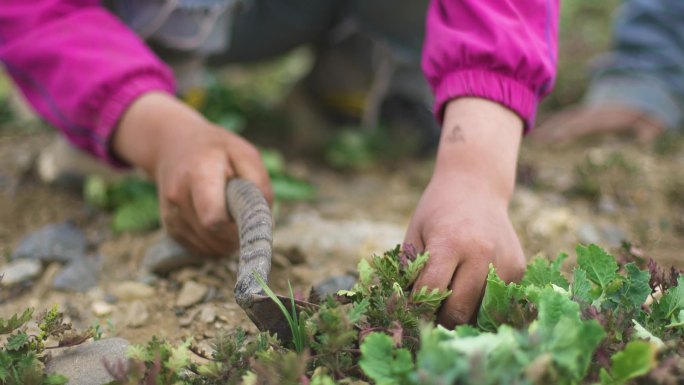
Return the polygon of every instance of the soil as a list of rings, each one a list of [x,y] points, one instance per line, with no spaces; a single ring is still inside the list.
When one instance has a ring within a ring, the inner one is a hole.
[[[138,344],[158,335],[176,341],[191,336],[200,341],[211,337],[220,330],[242,326],[255,330],[234,301],[235,260],[213,261],[199,267],[181,269],[151,282],[155,294],[142,300],[151,316],[139,327],[126,326],[126,314],[133,301],[114,301],[107,294],[109,289],[123,280],[139,280],[139,263],[147,247],[153,243],[161,233],[113,235],[109,228],[109,216],[86,207],[77,189],[61,186],[50,186],[41,182],[33,171],[32,163],[37,155],[55,136],[50,132],[19,133],[0,129],[0,247],[7,256],[24,235],[47,224],[71,220],[87,232],[93,250],[104,258],[99,287],[84,293],[65,293],[52,290],[48,282],[60,266],[48,265],[40,278],[19,288],[4,289],[0,299],[0,317],[5,318],[27,306],[42,310],[58,303],[78,328],[99,322],[106,335],[117,335]],[[511,217],[529,257],[539,254],[552,256],[561,251],[571,252],[579,241],[598,236],[600,245],[616,250],[619,246],[615,234],[621,233],[647,255],[666,263],[684,265],[684,189],[684,147],[673,145],[665,155],[659,155],[649,146],[639,145],[623,139],[612,139],[590,146],[581,143],[561,150],[526,143],[521,153],[519,183],[511,208]],[[429,180],[431,165],[430,160],[413,160],[352,173],[334,171],[318,162],[304,159],[288,159],[288,168],[298,175],[304,176],[319,188],[318,199],[308,203],[282,203],[276,217],[276,228],[290,226],[297,214],[315,214],[332,223],[348,221],[370,221],[405,228],[422,190]],[[314,254],[305,255],[305,261],[288,254],[280,255],[271,275],[271,283],[283,294],[289,279],[300,292],[328,275],[343,273],[355,267],[359,257],[374,250],[355,244],[358,252],[345,254],[325,250],[325,244]],[[574,170],[588,158],[600,163],[617,153],[621,154],[631,172],[619,168],[604,170],[599,182],[598,193],[591,197],[570,193],[581,184]],[[183,282],[192,279],[211,288],[203,303],[183,309],[173,305]],[[113,313],[98,318],[92,311],[93,301],[112,301]],[[216,319],[207,323],[198,315],[204,307],[217,313]],[[327,234],[333,239],[344,234]]]

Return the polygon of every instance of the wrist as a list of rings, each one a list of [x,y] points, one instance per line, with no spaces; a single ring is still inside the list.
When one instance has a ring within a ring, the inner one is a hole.
[[[112,137],[111,144],[112,150],[116,156],[134,166],[141,169],[151,177],[154,177],[159,159],[162,155],[165,147],[169,146],[171,140],[178,141],[189,135],[193,135],[198,125],[204,123],[204,118],[194,110],[171,95],[158,92],[151,92],[141,96],[132,103],[124,113]]]
[[[455,180],[460,184],[464,183],[483,192],[487,192],[508,202],[514,191],[517,159],[523,128],[523,122],[516,114],[497,103],[477,98],[460,98],[450,102],[446,106],[442,131],[433,178],[441,180]]]

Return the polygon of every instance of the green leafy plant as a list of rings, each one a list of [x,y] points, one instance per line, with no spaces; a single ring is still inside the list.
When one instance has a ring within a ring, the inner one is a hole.
[[[57,385],[66,384],[68,379],[62,375],[45,373],[44,364],[48,357],[46,352],[51,349],[78,345],[95,336],[95,330],[90,328],[82,332],[72,330],[71,324],[64,322],[62,313],[55,306],[49,311],[44,312],[35,317],[32,309],[28,309],[7,319],[0,318],[0,362],[0,385]],[[29,322],[34,321],[38,325],[37,329],[29,328]]]
[[[131,177],[111,183],[107,183],[100,177],[94,176],[87,179],[84,188],[84,198],[89,204],[113,213],[112,228],[115,232],[143,232],[158,228],[160,224],[160,215],[156,188],[154,184],[146,180],[136,177]]]
[[[618,260],[595,245],[577,247],[577,264],[569,275],[562,268],[566,253],[553,260],[537,258],[531,261],[522,280],[517,283],[506,283],[499,278],[494,267],[490,267],[484,296],[475,325],[462,325],[453,330],[434,325],[434,314],[450,292],[413,287],[414,282],[429,259],[428,253],[418,253],[411,247],[397,248],[359,263],[359,279],[353,288],[318,301],[317,305],[297,313],[292,302],[290,311],[261,280],[263,288],[279,306],[290,323],[296,341],[291,349],[266,331],[250,336],[240,329],[230,333],[220,333],[210,354],[200,350],[190,340],[176,347],[155,337],[149,344],[132,347],[127,361],[108,363],[107,367],[115,380],[112,384],[177,384],[182,385],[217,384],[316,384],[331,385],[394,384],[398,385],[439,384],[613,385],[634,384],[672,385],[684,382],[684,277],[677,269],[660,267],[654,262],[622,255]],[[27,316],[19,315],[0,324],[6,331]],[[26,337],[14,337],[10,348],[25,346]],[[191,353],[204,358],[204,363],[192,362]],[[53,330],[52,322],[45,321],[45,330]],[[290,302],[295,300],[290,289]]]

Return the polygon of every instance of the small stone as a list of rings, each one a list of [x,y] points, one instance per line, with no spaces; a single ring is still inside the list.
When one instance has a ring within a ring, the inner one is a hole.
[[[149,317],[149,313],[145,304],[140,300],[134,300],[130,305],[126,314],[126,318],[125,322],[127,326],[134,327],[139,327],[144,325],[148,321]]]
[[[601,238],[597,228],[591,223],[584,223],[578,227],[577,232],[577,237],[580,243],[587,244],[597,244],[600,242]]]
[[[99,256],[88,256],[72,260],[66,267],[56,275],[52,283],[53,288],[60,290],[79,292],[85,292],[98,285],[101,264]]]
[[[185,266],[201,264],[202,260],[199,258],[195,258],[169,236],[163,236],[161,239],[148,248],[141,263],[141,267],[145,270],[158,274],[165,274],[172,270]]]
[[[94,315],[98,317],[103,317],[108,315],[112,313],[114,309],[114,307],[106,302],[99,300],[96,301],[91,304],[91,309]]]
[[[623,242],[627,240],[627,236],[623,230],[618,227],[610,225],[606,225],[601,228],[602,237],[609,246],[614,247],[619,247]]]
[[[611,196],[602,195],[599,200],[597,206],[599,212],[609,214],[615,214],[618,210],[618,205],[614,198],[610,197]]]
[[[529,228],[532,234],[549,239],[565,232],[574,230],[575,221],[576,219],[569,209],[565,207],[558,207],[556,208],[547,208],[539,211],[530,223]]]
[[[217,315],[216,313],[216,309],[212,306],[205,306],[200,312],[200,321],[207,324],[211,323],[215,320]]]
[[[0,268],[0,273],[3,277],[0,283],[3,286],[12,286],[37,277],[42,272],[42,266],[41,261],[25,259],[20,259],[8,263]]]
[[[86,250],[87,244],[87,239],[82,231],[69,222],[58,224],[52,224],[44,227],[24,237],[12,254],[12,259],[25,258],[33,259],[48,262],[59,262],[66,263],[83,256]]]
[[[192,281],[188,281],[184,283],[184,284],[177,298],[176,302],[176,306],[181,307],[188,307],[200,302],[204,298],[208,291],[208,286]]]
[[[63,375],[69,379],[68,385],[99,385],[111,382],[115,379],[110,376],[102,361],[113,363],[126,359],[126,354],[129,344],[126,340],[119,338],[110,338],[86,343],[70,348],[66,348],[55,353],[52,359],[47,362],[45,371],[49,374],[59,374]]]
[[[317,298],[321,300],[325,299],[328,295],[335,295],[338,291],[343,290],[349,290],[353,287],[356,282],[356,277],[349,275],[340,275],[338,276],[334,276],[327,279],[314,286],[313,293]]]
[[[109,293],[121,301],[129,301],[148,298],[153,296],[155,292],[154,288],[144,283],[133,281],[123,281],[109,288]]]

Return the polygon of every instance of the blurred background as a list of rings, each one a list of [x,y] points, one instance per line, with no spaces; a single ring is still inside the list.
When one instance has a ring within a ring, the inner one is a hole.
[[[174,254],[160,245],[161,234],[154,186],[134,173],[121,174],[99,168],[69,155],[55,139],[58,135],[33,115],[6,77],[0,74],[0,252],[4,253],[0,265],[8,264],[17,247],[35,247],[31,242],[49,242],[58,233],[80,252],[77,260],[51,260],[17,270],[23,274],[4,280],[0,298],[0,314],[5,315],[27,304],[41,308],[57,302],[77,324],[99,323],[136,343],[155,333],[177,340],[187,335],[212,336],[212,326],[249,325],[232,298],[236,261],[215,262],[177,270],[160,277],[141,272],[140,265],[149,253]],[[276,60],[258,65],[225,67],[207,74],[207,87],[188,89],[182,97],[216,123],[244,135],[260,146],[278,197],[274,209],[276,222],[273,284],[283,291],[289,279],[301,291],[328,275],[343,274],[355,267],[359,258],[400,244],[411,214],[432,172],[432,151],[424,146],[421,134],[385,121],[371,128],[343,117],[327,122],[298,91],[297,83],[313,65],[312,50],[304,47]],[[562,251],[572,254],[577,243],[596,243],[618,254],[627,252],[684,266],[684,141],[679,134],[667,133],[646,144],[626,136],[594,137],[558,148],[525,140],[519,161],[518,182],[510,213],[527,255],[553,256]],[[558,80],[554,91],[541,106],[539,120],[581,100],[589,82],[593,59],[610,47],[613,15],[620,1],[575,0],[562,2]],[[197,284],[194,302],[182,302],[180,296],[190,280]]]

